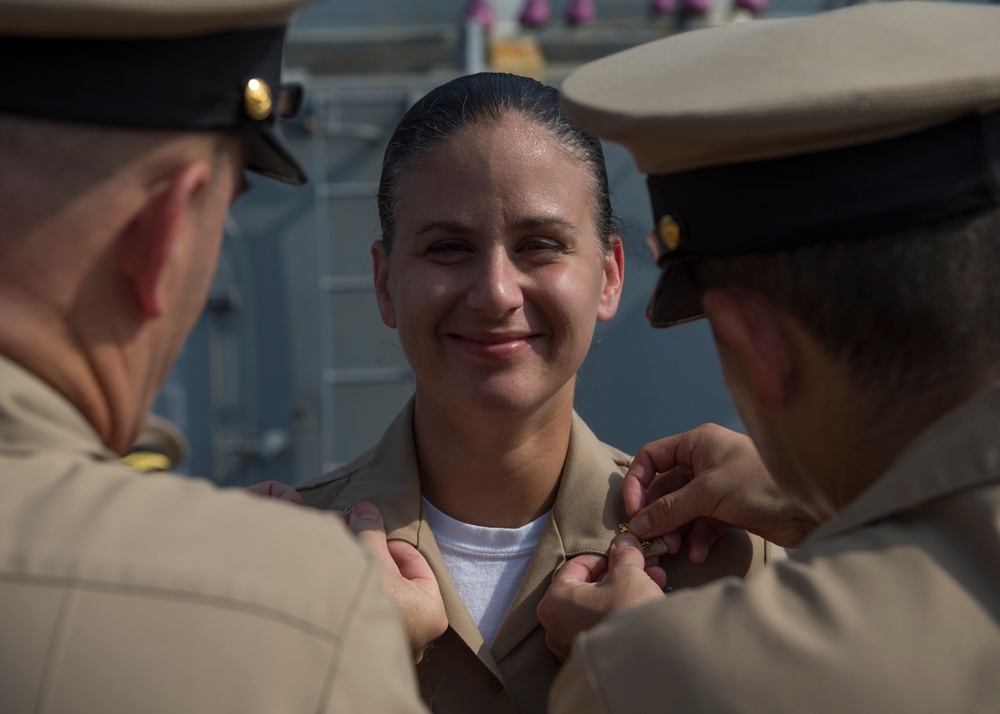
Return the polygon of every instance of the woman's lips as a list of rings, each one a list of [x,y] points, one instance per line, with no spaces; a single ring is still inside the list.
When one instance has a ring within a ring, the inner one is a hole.
[[[466,352],[475,356],[488,359],[505,359],[513,357],[529,349],[539,335],[527,333],[485,334],[457,334],[453,333],[448,336],[453,339],[458,346]]]

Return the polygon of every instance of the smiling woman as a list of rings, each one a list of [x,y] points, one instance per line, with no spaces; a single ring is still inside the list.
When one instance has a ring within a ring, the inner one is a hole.
[[[489,73],[459,78],[432,91],[411,108],[394,133],[384,159],[379,198],[382,238],[372,246],[376,292],[382,320],[396,331],[416,379],[415,396],[373,450],[300,491],[307,506],[340,510],[366,499],[380,507],[389,538],[410,542],[427,558],[440,584],[450,626],[427,652],[418,668],[423,695],[434,711],[542,712],[559,660],[547,650],[535,610],[556,568],[570,556],[605,552],[626,516],[619,487],[630,457],[600,442],[573,411],[575,376],[589,350],[596,322],[614,318],[625,277],[622,242],[613,229],[606,171],[600,141],[570,125],[561,114],[557,90],[524,77]],[[733,530],[716,543],[706,563],[694,566],[683,555],[658,558],[672,589],[697,584],[725,575],[744,576],[770,556],[766,543]]]

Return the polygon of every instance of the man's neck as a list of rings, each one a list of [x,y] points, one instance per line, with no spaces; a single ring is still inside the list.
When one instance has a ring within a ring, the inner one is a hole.
[[[887,472],[914,440],[932,424],[974,394],[992,385],[997,376],[990,373],[968,383],[965,387],[948,391],[926,392],[876,404],[858,392],[854,398],[842,399],[826,410],[820,419],[800,419],[797,434],[790,438],[800,444],[798,466],[801,473],[800,480],[808,480],[818,488],[809,499],[828,515],[840,511]]]
[[[135,435],[131,427],[136,421],[137,408],[126,380],[128,372],[121,363],[121,354],[88,354],[82,347],[81,338],[56,316],[33,311],[29,314],[17,308],[17,303],[0,299],[0,325],[17,326],[17,330],[0,329],[0,352],[49,385],[74,405],[91,425],[107,447],[120,452],[128,448]],[[111,375],[103,380],[102,375]]]

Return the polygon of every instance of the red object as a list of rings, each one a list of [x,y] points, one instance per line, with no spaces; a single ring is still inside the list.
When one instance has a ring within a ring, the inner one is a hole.
[[[572,0],[567,10],[566,21],[570,26],[588,25],[593,24],[596,19],[596,8],[593,0]]]
[[[488,30],[492,28],[494,21],[494,12],[488,0],[470,0],[465,9],[464,14],[465,18],[477,21],[483,28]]]
[[[676,5],[675,0],[653,0],[650,4],[650,13],[655,16],[666,15],[674,13],[676,9]]]
[[[550,22],[551,16],[551,11],[548,0],[527,0],[519,19],[522,26],[529,28],[540,28],[545,26]]]
[[[682,0],[681,5],[681,12],[687,14],[692,14],[705,15],[711,12],[711,0]]]

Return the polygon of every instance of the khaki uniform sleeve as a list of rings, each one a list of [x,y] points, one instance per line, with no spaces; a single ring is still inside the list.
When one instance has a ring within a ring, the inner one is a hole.
[[[570,657],[566,662],[550,690],[548,714],[609,714],[610,709],[604,706],[601,694],[594,686],[589,668],[587,652],[583,638],[577,638]]]
[[[329,680],[328,695],[323,711],[332,712],[372,712],[424,714],[428,711],[420,700],[412,654],[405,640],[399,613],[389,599],[381,590],[379,573],[373,569],[367,581],[359,590],[357,608],[354,615],[344,630],[344,637],[337,661],[333,662]]]

